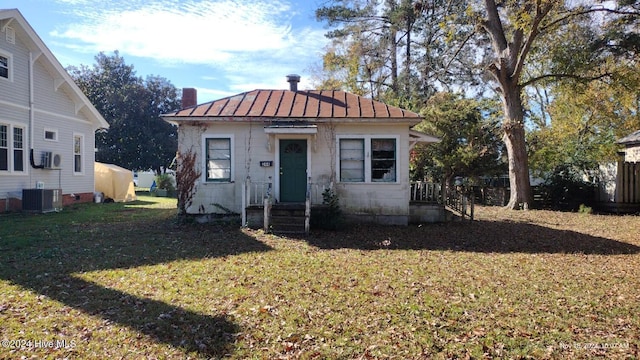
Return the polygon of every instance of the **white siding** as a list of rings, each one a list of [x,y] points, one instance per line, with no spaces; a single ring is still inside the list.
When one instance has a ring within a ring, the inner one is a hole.
[[[46,188],[61,188],[65,194],[94,192],[93,166],[95,141],[94,128],[82,111],[76,114],[76,107],[71,98],[64,90],[65,86],[55,89],[55,76],[45,69],[45,56],[40,56],[34,64],[34,120],[33,137],[29,131],[29,50],[21,41],[21,37],[16,37],[16,45],[7,43],[4,36],[0,36],[0,49],[12,53],[13,81],[0,81],[0,121],[24,124],[27,131],[25,135],[25,147],[27,159],[26,173],[22,175],[0,174],[0,198],[6,198],[8,193],[20,193],[23,188],[34,188],[39,180],[44,182]],[[28,160],[30,147],[34,149],[34,158],[36,165],[40,164],[42,151],[49,151],[62,154],[62,170],[33,169]],[[73,132],[84,134],[84,172],[82,176],[73,175]],[[58,130],[58,141],[48,141],[44,139],[44,128]]]
[[[356,215],[376,215],[409,216],[409,173],[408,169],[409,153],[408,125],[345,124],[330,127],[326,124],[319,124],[317,135],[282,134],[270,135],[265,134],[263,123],[217,123],[205,128],[181,125],[179,129],[179,151],[183,152],[190,147],[198,152],[197,158],[198,170],[202,173],[205,167],[202,139],[222,134],[233,136],[234,151],[233,166],[234,180],[230,183],[210,183],[199,181],[189,213],[222,214],[229,210],[235,213],[241,213],[243,184],[248,174],[253,182],[267,182],[270,176],[274,186],[274,195],[278,198],[278,140],[285,138],[307,139],[310,161],[308,165],[312,183],[327,184],[335,178],[337,162],[336,138],[341,135],[358,136],[382,136],[397,139],[396,147],[397,181],[393,183],[334,183],[345,213]],[[260,161],[273,161],[273,167],[260,167]]]
[[[633,145],[635,146],[630,146],[625,149],[625,161],[628,162],[640,162],[640,145]]]
[[[362,137],[368,140],[373,137],[397,138],[396,147],[396,183],[376,183],[372,182],[358,183],[345,183],[337,182],[336,187],[344,213],[356,215],[390,215],[409,216],[409,141],[407,125],[377,125],[365,124],[355,125],[337,125],[335,132],[337,136],[344,136],[357,138]],[[365,162],[371,162],[371,154],[365,154]],[[339,166],[337,159],[335,167]]]
[[[242,194],[242,186],[248,174],[253,181],[267,181],[269,176],[273,176],[275,167],[263,168],[259,167],[259,161],[269,160],[274,161],[274,151],[267,152],[267,137],[264,133],[264,125],[260,123],[248,124],[230,123],[211,126],[203,131],[200,127],[186,126],[179,126],[179,152],[184,153],[189,147],[197,151],[197,170],[202,175],[197,184],[197,189],[192,206],[188,209],[188,213],[204,213],[225,214],[228,210],[238,214],[241,210]],[[234,177],[231,182],[208,182],[204,181],[205,161],[203,139],[209,137],[219,137],[220,135],[233,136],[233,143],[232,172]]]
[[[12,81],[2,78],[0,80],[0,101],[5,102],[18,104],[24,106],[28,106],[28,75],[29,51],[25,45],[16,38],[16,44],[7,43],[5,37],[0,36],[0,50],[12,54]],[[2,35],[5,33],[0,33]]]

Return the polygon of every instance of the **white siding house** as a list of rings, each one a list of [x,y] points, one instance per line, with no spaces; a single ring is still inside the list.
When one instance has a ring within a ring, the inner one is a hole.
[[[640,211],[640,129],[618,140],[617,143],[625,147],[618,152],[619,156],[617,163],[602,164],[600,167],[599,191],[597,195],[598,206],[604,210],[621,213],[632,213]]]
[[[44,185],[44,189],[62,189],[62,202],[67,204],[76,201],[89,201],[93,198],[94,184],[94,161],[95,131],[108,128],[108,124],[79,89],[68,74],[17,9],[0,10],[0,211],[21,209],[22,190]]]
[[[623,150],[624,154],[624,161],[627,162],[640,163],[640,130],[638,130],[622,138],[617,141],[618,144],[624,145],[625,149]]]
[[[341,208],[346,216],[356,221],[371,221],[390,224],[407,224],[410,216],[411,187],[409,179],[410,148],[417,142],[435,142],[439,139],[410,130],[422,120],[418,114],[342,91],[298,91],[296,87],[298,76],[289,76],[290,90],[255,90],[203,104],[183,104],[183,109],[163,116],[165,120],[179,126],[179,153],[184,154],[190,151],[196,154],[196,172],[202,174],[196,183],[192,204],[186,209],[189,214],[244,214],[247,208],[261,205],[266,196],[275,204],[321,204],[323,189],[332,188],[339,197]],[[194,89],[186,89],[182,99],[193,99]]]

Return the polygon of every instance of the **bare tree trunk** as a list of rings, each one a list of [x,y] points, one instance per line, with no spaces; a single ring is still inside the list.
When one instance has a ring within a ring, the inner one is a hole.
[[[507,149],[509,173],[510,185],[510,199],[506,207],[510,209],[520,209],[527,210],[531,208],[532,204],[532,194],[529,177],[529,173],[528,156],[526,148],[526,144],[522,105],[520,88],[516,85],[503,86],[502,100],[505,117],[503,124],[504,133],[503,138]]]
[[[407,28],[407,35],[406,33],[407,39],[406,50],[405,57],[406,55],[405,64],[405,90],[406,96],[410,96],[411,82],[411,38],[412,24],[410,19],[408,19],[406,24]]]
[[[487,12],[487,18],[482,24],[491,40],[496,59],[488,69],[499,85],[499,91],[503,104],[504,115],[503,126],[504,133],[503,138],[507,149],[510,185],[510,199],[506,208],[528,210],[532,204],[532,193],[529,178],[528,156],[526,146],[523,108],[521,96],[522,88],[519,82],[525,60],[532,42],[537,37],[539,24],[553,6],[553,3],[549,3],[542,7],[540,2],[525,2],[525,13],[529,13],[534,6],[535,12],[531,27],[526,36],[523,28],[511,28],[509,41],[499,13],[499,8],[495,0],[485,0],[485,8]]]
[[[388,38],[390,49],[391,73],[392,82],[391,87],[393,92],[396,93],[398,92],[398,73],[397,50],[397,42],[396,38],[397,36],[397,31],[392,27],[389,34],[389,40]]]
[[[388,27],[388,37],[386,40],[388,43],[388,49],[390,57],[391,75],[391,88],[394,93],[398,93],[398,64],[397,53],[398,49],[397,34],[397,29],[392,22],[390,18],[388,24],[386,24]],[[389,12],[392,13],[396,10],[397,6],[396,0],[387,0],[386,3]]]

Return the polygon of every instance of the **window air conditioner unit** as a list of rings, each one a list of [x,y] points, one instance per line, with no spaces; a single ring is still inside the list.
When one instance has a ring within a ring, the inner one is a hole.
[[[61,154],[47,151],[42,153],[42,162],[41,162],[45,169],[60,169],[61,167],[61,158],[62,160]]]

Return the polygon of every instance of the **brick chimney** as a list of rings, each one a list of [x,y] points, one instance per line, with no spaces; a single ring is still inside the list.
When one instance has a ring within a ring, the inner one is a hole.
[[[300,75],[295,74],[291,74],[286,76],[287,80],[288,83],[289,81],[290,87],[290,91],[297,91],[297,85],[299,81],[300,83]]]
[[[182,91],[182,107],[183,109],[197,105],[197,90],[194,88],[183,88]]]

